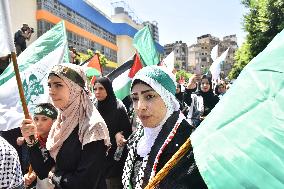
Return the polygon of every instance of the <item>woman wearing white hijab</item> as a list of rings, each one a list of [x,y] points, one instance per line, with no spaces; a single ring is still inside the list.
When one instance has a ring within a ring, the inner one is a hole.
[[[22,133],[29,147],[32,167],[43,177],[49,176],[56,188],[68,189],[89,188],[105,188],[104,178],[102,178],[103,169],[106,156],[107,149],[110,145],[109,133],[105,123],[102,117],[92,103],[85,88],[85,83],[86,79],[83,71],[80,66],[69,64],[63,64],[53,67],[48,78],[49,94],[55,107],[59,109],[59,114],[49,133],[46,145],[49,154],[41,154],[37,140],[31,141],[28,137],[32,135],[36,136],[35,128],[30,119],[24,119],[22,126]],[[55,165],[54,171],[50,172]]]
[[[139,119],[139,123],[137,131],[128,141],[129,153],[124,168],[122,180],[123,180],[124,189],[132,188],[135,189],[145,188],[151,178],[155,176],[188,138],[192,131],[193,127],[189,125],[184,116],[179,109],[179,103],[176,99],[175,95],[176,89],[176,84],[173,74],[169,73],[161,67],[157,66],[147,66],[140,70],[133,79],[131,89],[131,95],[133,102],[134,109]],[[192,148],[159,184],[158,188],[165,189],[197,188],[199,189],[206,188],[193,159]]]

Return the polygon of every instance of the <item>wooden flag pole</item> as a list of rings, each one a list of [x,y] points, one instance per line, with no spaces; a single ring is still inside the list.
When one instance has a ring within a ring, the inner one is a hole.
[[[26,119],[30,118],[29,117],[29,114],[26,101],[24,94],[23,88],[19,72],[19,70],[17,62],[16,53],[14,52],[12,52],[11,55],[14,68],[16,78],[17,82],[18,89],[22,105],[24,114]]]
[[[26,119],[30,118],[26,101],[24,94],[23,88],[19,72],[19,70],[17,62],[16,54],[15,52],[11,52],[11,55],[14,68],[17,84],[20,97],[20,98],[22,105],[23,111],[25,116],[25,120]],[[29,173],[28,171],[29,176],[31,174],[33,170],[30,164],[29,169]],[[34,136],[31,136],[30,138],[32,141],[35,140]]]
[[[171,158],[159,172],[152,178],[144,189],[154,189],[159,183],[162,180],[167,176],[170,171],[180,160],[183,156],[187,153],[191,146],[191,142],[189,138],[186,141],[179,149]]]

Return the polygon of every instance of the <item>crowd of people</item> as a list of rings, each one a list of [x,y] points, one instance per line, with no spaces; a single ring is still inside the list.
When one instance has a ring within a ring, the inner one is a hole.
[[[79,56],[74,48],[70,45],[69,50],[71,64],[61,64],[53,67],[48,76],[49,95],[51,102],[37,104],[30,118],[22,120],[22,124],[18,128],[8,131],[1,131],[1,167],[0,184],[1,188],[74,189],[82,188],[87,189],[136,189],[145,188],[153,178],[167,163],[211,111],[225,92],[227,85],[223,80],[213,86],[209,75],[193,75],[186,85],[176,84],[176,79],[173,73],[160,66],[147,66],[141,69],[132,80],[130,95],[122,101],[116,98],[111,81],[106,77],[98,77],[90,89],[87,85],[87,79],[82,67],[76,64],[76,56]],[[165,178],[159,181],[157,188],[165,189],[170,188],[194,188],[198,189],[207,188],[195,163],[193,149],[187,152]],[[26,44],[20,45],[16,42],[16,38],[22,37],[22,43],[29,39],[33,31],[28,25],[24,25],[15,35],[15,43],[18,47],[18,55],[26,48]]]
[[[219,82],[212,83],[210,75],[204,75],[200,76],[200,75],[193,74],[185,85],[177,84],[176,92],[175,95],[180,104],[180,109],[184,114],[187,118],[187,120],[190,124],[196,128],[201,122],[211,111],[219,101],[219,100],[226,92],[231,84],[221,79]]]
[[[183,91],[181,84],[176,85],[175,76],[163,67],[159,66],[148,66],[141,69],[132,80],[130,100],[132,105],[126,107],[121,100],[117,99],[113,90],[111,81],[106,77],[98,77],[93,85],[93,96],[86,86],[86,77],[82,67],[74,64],[62,64],[53,67],[48,77],[49,95],[52,103],[42,103],[37,105],[30,119],[23,119],[21,126],[8,136],[5,131],[0,134],[18,149],[21,144],[21,150],[13,151],[14,156],[13,160],[19,174],[7,182],[6,188],[14,184],[11,188],[24,187],[46,189],[53,188],[57,189],[82,188],[114,189],[145,188],[149,182],[164,166],[219,101],[219,96],[224,94],[225,83],[217,84],[214,94],[210,77],[193,75]],[[200,175],[194,160],[194,155],[192,148],[159,184],[157,188],[208,188]],[[28,168],[30,163],[32,170]]]

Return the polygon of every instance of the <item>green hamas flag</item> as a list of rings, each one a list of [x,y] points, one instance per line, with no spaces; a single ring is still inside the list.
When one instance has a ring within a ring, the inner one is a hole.
[[[273,40],[265,49],[246,66],[232,86],[208,116],[190,137],[192,142],[196,163],[203,178],[209,188],[216,189],[264,188],[269,189],[284,188],[284,30],[273,39]]]
[[[159,62],[159,55],[156,49],[154,41],[152,37],[151,32],[149,26],[145,26],[144,28],[138,31],[135,35],[133,39],[133,45],[137,50],[144,65],[144,66],[148,65],[157,65]]]
[[[64,22],[60,22],[30,45],[26,50],[22,52],[18,58],[18,64],[21,78],[23,85],[24,92],[28,107],[31,112],[36,104],[48,101],[48,89],[47,80],[48,74],[52,67],[57,64],[69,62],[67,40]],[[0,130],[9,130],[20,126],[20,122],[24,117],[16,81],[14,69],[11,63],[4,72],[0,76]]]

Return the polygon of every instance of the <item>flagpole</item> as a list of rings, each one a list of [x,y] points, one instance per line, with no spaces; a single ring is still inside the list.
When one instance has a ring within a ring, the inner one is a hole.
[[[11,52],[11,55],[14,68],[16,78],[17,82],[18,89],[21,101],[24,114],[26,119],[28,119],[29,118],[29,114],[26,101],[24,94],[23,88],[19,72],[19,70],[17,62],[16,54],[15,52]]]
[[[30,118],[28,109],[26,101],[24,94],[23,88],[19,72],[19,70],[17,62],[16,54],[15,52],[11,52],[11,55],[14,68],[17,84],[20,97],[24,114],[26,119]],[[29,170],[28,174],[30,175],[31,174],[33,170],[30,163]],[[30,136],[30,140],[33,141],[35,140],[35,138],[34,136]]]
[[[159,172],[152,178],[144,189],[152,189],[156,187],[160,182],[161,181],[167,176],[170,171],[180,160],[183,156],[187,153],[191,146],[191,141],[189,137],[186,141],[179,149],[171,158]]]

